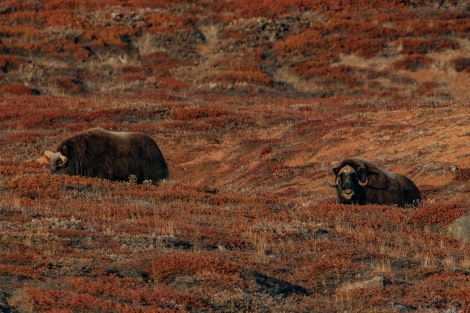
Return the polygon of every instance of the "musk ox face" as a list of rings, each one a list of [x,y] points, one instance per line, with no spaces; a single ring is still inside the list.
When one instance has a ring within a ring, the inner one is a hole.
[[[49,151],[45,151],[45,155],[50,161],[51,170],[51,174],[67,174],[67,172],[68,158],[61,154],[61,153]]]
[[[44,155],[50,159],[51,174],[63,174],[102,178],[120,181],[127,181],[132,174],[136,177],[138,184],[148,179],[155,183],[163,179],[167,179],[169,175],[167,164],[158,146],[152,138],[142,133],[112,132],[99,128],[95,128],[75,135],[64,140],[56,147],[56,152],[46,151]]]
[[[368,160],[354,159],[344,159],[337,167],[333,168],[335,176],[335,183],[328,183],[331,187],[336,188],[337,194],[338,202],[344,204],[365,204],[369,203],[380,204],[387,204],[403,206],[419,205],[421,201],[421,196],[418,189],[412,181],[403,175],[382,170]]]
[[[335,185],[337,189],[339,199],[341,203],[346,203],[350,204],[355,203],[360,203],[363,197],[362,188],[366,186],[368,181],[364,170],[360,170],[356,171],[354,168],[349,165],[347,165],[341,168],[334,168],[333,170],[336,176],[336,181]]]

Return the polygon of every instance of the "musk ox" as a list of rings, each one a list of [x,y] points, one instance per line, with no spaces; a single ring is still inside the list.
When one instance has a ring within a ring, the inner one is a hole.
[[[97,127],[74,135],[60,142],[56,149],[56,152],[46,151],[45,155],[50,159],[51,174],[64,174],[103,178],[118,181],[127,181],[131,175],[135,175],[138,184],[146,180],[150,180],[155,184],[161,180],[170,177],[167,164],[159,148],[154,140],[145,134],[132,132],[111,132]]]
[[[339,165],[333,169],[336,178],[334,183],[328,182],[331,187],[336,188],[338,201],[343,204],[384,204],[397,205],[401,207],[419,205],[422,199],[419,191],[415,184],[409,179],[403,175],[382,170],[369,161],[353,158],[342,160]]]

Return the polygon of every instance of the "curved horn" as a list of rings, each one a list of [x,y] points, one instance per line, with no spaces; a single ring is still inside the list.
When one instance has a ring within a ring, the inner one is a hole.
[[[333,183],[330,182],[328,178],[327,182],[328,184],[331,188],[335,188],[339,185],[338,178],[338,174],[339,168],[335,168],[337,167],[333,168],[333,171],[335,175],[335,182]]]
[[[59,152],[58,154],[57,152],[57,156],[61,161],[62,162],[58,163],[57,164],[58,167],[62,167],[66,165],[68,160],[66,156],[65,156]]]
[[[366,186],[368,183],[368,179],[366,176],[365,182],[363,182],[360,180],[358,180],[359,185],[362,187]]]
[[[44,154],[49,160],[53,158],[55,153],[51,151],[47,150],[44,152]]]

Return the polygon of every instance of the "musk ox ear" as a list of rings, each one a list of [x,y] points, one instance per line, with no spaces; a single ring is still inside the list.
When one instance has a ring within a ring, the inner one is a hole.
[[[333,171],[335,175],[335,180],[333,184],[332,182],[328,180],[327,182],[330,187],[334,188],[338,186],[338,174],[340,170],[340,168],[338,167],[334,168],[333,167]]]
[[[338,177],[338,174],[341,168],[339,167],[335,167],[334,169],[333,167],[333,171],[336,177],[337,175]]]
[[[362,179],[367,179],[367,186],[371,188],[380,189],[386,189],[390,187],[391,182],[387,174],[376,166],[368,163],[366,167],[362,167],[358,169],[358,174],[360,181],[365,181]]]

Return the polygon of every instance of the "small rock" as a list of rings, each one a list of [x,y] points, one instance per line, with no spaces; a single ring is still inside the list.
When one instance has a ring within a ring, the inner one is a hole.
[[[24,161],[28,160],[28,157],[25,155],[16,155],[15,157],[15,161]]]
[[[470,216],[462,216],[457,219],[448,227],[450,234],[457,238],[466,240],[470,240]]]
[[[398,310],[398,312],[408,312],[415,311],[416,309],[416,308],[403,304],[402,304],[395,302],[392,305],[395,310]]]
[[[377,276],[376,276],[371,279],[363,281],[347,284],[340,288],[340,291],[344,292],[356,289],[367,288],[380,287],[384,287],[387,283],[385,278],[383,276],[379,275]]]

